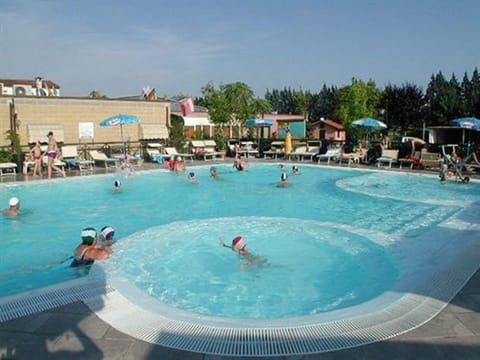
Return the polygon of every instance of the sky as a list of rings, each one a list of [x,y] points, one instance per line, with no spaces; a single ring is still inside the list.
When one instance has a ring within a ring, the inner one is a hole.
[[[216,87],[239,81],[248,85],[258,97],[263,98],[267,90],[288,88],[318,93],[323,85],[340,87],[351,84],[351,79],[374,80],[380,89],[389,84],[413,83],[425,89],[432,75],[442,71],[448,80],[454,73],[460,81],[466,72],[470,78],[473,70],[480,67],[480,1],[476,0],[188,0],[165,1],[161,0],[125,1],[121,0],[0,0],[0,79],[32,79],[38,76],[60,84],[62,96],[87,96],[94,88],[107,97],[139,96],[146,85],[155,88],[160,96],[174,97],[180,95],[201,96],[201,88],[210,82]]]

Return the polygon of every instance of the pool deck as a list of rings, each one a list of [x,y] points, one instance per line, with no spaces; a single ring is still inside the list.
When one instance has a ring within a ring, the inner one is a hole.
[[[122,359],[160,359],[223,360],[240,358],[187,352],[154,345],[128,336],[116,330],[101,320],[81,301],[39,313],[9,321],[0,324],[0,359]],[[480,359],[480,271],[479,269],[446,308],[431,320],[422,326],[409,332],[385,341],[355,348],[320,354],[288,356],[265,357],[265,359],[281,360],[348,359]],[[17,175],[16,179],[8,176],[1,181],[23,181],[23,175]],[[145,164],[144,169],[159,167],[155,164]],[[106,169],[97,169],[95,173],[105,173]],[[262,357],[248,357],[248,359],[259,359]],[[79,175],[72,171],[69,176]],[[200,164],[211,164],[212,162],[200,162]]]

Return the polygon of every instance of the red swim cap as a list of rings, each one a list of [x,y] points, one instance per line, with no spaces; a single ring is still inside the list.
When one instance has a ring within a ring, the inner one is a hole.
[[[236,236],[232,241],[232,248],[236,250],[244,250],[247,244],[246,239],[242,236]]]

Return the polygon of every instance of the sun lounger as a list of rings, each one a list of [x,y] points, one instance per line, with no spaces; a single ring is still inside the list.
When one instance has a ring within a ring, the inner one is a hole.
[[[116,158],[110,158],[105,154],[96,150],[91,150],[90,149],[89,154],[92,160],[93,160],[95,164],[102,164],[105,168],[112,167],[116,167],[119,163],[120,160]]]
[[[331,160],[335,160],[339,159],[342,153],[340,148],[334,148],[332,149],[328,149],[326,153],[317,155],[317,161],[319,164],[322,160],[326,160],[328,165],[329,165]]]
[[[62,146],[62,160],[67,164],[69,169],[72,168],[78,168],[82,172],[89,172],[93,171],[94,161],[81,159],[78,154],[78,148],[74,145],[69,146]]]
[[[392,164],[397,163],[398,155],[399,150],[388,149],[384,149],[383,148],[381,157],[377,158],[376,163],[378,168],[379,168],[384,164],[386,164],[385,168],[391,168]]]
[[[205,159],[209,158],[214,159],[218,158],[223,160],[225,158],[224,157],[223,153],[217,152],[216,149],[217,145],[215,141],[213,140],[204,140],[205,152],[204,157],[205,155]]]
[[[194,155],[192,154],[182,153],[178,153],[175,147],[166,147],[165,150],[166,154],[171,156],[171,157],[175,158],[179,156],[185,159],[189,159],[191,161],[195,160],[194,159]]]
[[[15,176],[16,174],[16,172],[17,164],[9,162],[5,162],[7,163],[0,163],[0,176],[12,175]]]
[[[421,165],[425,168],[434,168],[438,169],[440,165],[440,160],[441,162],[440,155],[437,153],[423,152],[422,154],[421,152],[420,165]]]
[[[64,172],[65,171],[65,167],[67,164],[61,160],[57,158],[56,158],[53,163],[53,165],[59,168]],[[48,166],[48,155],[44,155],[43,157],[42,155],[42,163],[43,167],[47,168]]]

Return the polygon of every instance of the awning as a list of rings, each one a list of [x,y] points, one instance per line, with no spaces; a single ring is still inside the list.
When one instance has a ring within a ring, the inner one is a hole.
[[[64,129],[62,125],[54,124],[39,125],[35,125],[29,124],[27,127],[27,135],[29,144],[34,143],[37,141],[44,143],[48,142],[47,134],[52,131],[57,142],[64,142]]]
[[[141,123],[139,127],[139,139],[145,140],[146,139],[166,139],[169,137],[168,130],[166,126],[167,125],[159,124],[147,124]]]
[[[187,117],[183,117],[184,122],[184,126],[214,126],[214,124],[209,121],[208,117],[191,117],[185,116]]]

